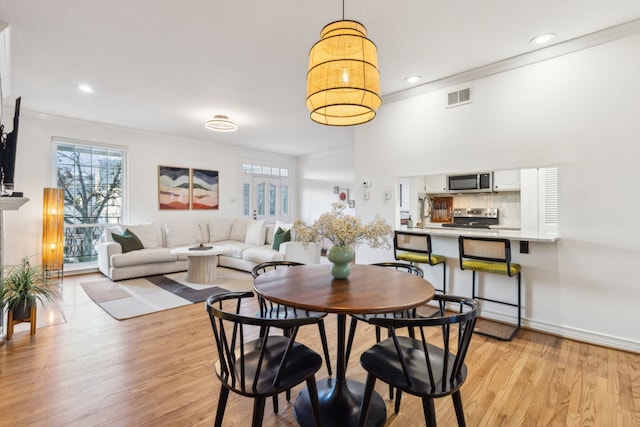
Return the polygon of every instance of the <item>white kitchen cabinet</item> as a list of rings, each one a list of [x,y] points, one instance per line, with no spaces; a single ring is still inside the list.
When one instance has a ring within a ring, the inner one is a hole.
[[[427,175],[425,181],[425,189],[426,193],[430,194],[437,193],[442,193],[446,192],[447,188],[447,175],[443,174],[439,174],[435,175]]]
[[[519,169],[515,170],[506,170],[494,171],[493,178],[493,190],[497,192],[504,191],[519,191],[521,187],[521,173]]]

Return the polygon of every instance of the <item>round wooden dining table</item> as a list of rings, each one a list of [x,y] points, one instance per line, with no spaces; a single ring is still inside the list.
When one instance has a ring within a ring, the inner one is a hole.
[[[254,281],[254,290],[265,298],[274,302],[305,310],[333,313],[337,314],[337,351],[336,378],[318,382],[318,389],[321,416],[324,426],[353,426],[357,425],[364,388],[364,384],[346,378],[345,348],[346,314],[385,313],[414,308],[431,300],[434,295],[434,288],[430,283],[421,277],[393,269],[378,266],[353,264],[348,279],[335,279],[330,275],[330,264],[315,264],[298,266],[270,271],[259,276]],[[304,389],[298,396],[294,405],[295,418],[301,426],[314,426],[314,422],[308,390]],[[367,426],[383,426],[386,421],[386,406],[381,396],[374,392],[367,419]]]

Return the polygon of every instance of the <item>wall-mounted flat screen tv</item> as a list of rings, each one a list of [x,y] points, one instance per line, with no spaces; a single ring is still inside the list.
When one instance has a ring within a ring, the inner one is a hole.
[[[13,190],[14,186],[14,179],[16,156],[17,139],[18,133],[21,97],[18,97],[16,100],[12,131],[7,133],[2,132],[2,142],[0,145],[0,178],[2,181],[2,191],[9,190]]]

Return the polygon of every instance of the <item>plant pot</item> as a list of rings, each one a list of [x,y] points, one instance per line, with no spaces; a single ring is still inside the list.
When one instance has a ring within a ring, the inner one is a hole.
[[[355,253],[354,249],[348,246],[333,246],[328,250],[327,259],[332,262],[331,273],[334,278],[339,279],[344,279],[348,277],[350,273],[350,263],[355,259]]]
[[[25,302],[20,302],[12,309],[13,313],[13,320],[18,320],[22,321],[30,318],[31,314],[31,308],[34,303],[27,301]]]

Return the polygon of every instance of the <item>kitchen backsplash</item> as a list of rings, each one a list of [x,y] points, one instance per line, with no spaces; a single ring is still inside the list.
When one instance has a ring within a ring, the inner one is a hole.
[[[453,200],[453,208],[495,208],[499,209],[499,225],[503,226],[519,228],[521,215],[520,204],[520,192],[515,191],[513,192],[484,193],[478,193],[454,195]]]

